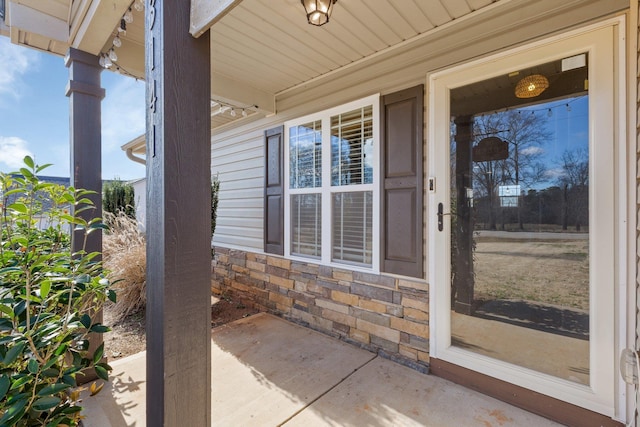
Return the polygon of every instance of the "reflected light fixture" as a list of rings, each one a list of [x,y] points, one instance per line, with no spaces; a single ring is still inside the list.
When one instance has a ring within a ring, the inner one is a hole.
[[[333,7],[337,0],[301,0],[302,5],[304,6],[309,24],[317,26],[321,26],[328,23],[333,10]]]
[[[519,98],[531,98],[539,96],[545,90],[549,87],[549,83],[548,79],[544,76],[540,74],[532,74],[534,75],[527,76],[521,79],[517,84],[515,88],[515,96]]]

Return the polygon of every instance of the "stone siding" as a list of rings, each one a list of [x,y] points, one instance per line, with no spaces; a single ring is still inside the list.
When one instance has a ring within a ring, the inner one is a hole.
[[[216,247],[212,268],[211,291],[216,294],[232,291],[250,299],[257,307],[290,320],[364,348],[424,372],[428,371],[429,353],[429,314],[428,287],[425,282],[349,270],[290,260],[281,257]]]

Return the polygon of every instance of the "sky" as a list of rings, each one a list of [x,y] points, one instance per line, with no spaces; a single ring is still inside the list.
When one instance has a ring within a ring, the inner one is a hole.
[[[54,164],[41,173],[48,176],[70,177],[69,120],[69,98],[64,95],[69,76],[63,58],[24,47],[11,44],[9,38],[0,36],[0,119],[0,172],[12,172],[21,167],[24,156],[31,155],[39,165],[49,163]],[[145,177],[145,166],[131,161],[120,147],[145,132],[145,82],[104,70],[101,75],[102,85],[106,92],[102,105],[102,179],[113,179],[130,180]]]

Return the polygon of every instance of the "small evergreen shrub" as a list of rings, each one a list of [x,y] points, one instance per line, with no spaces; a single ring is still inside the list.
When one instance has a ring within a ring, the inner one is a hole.
[[[115,300],[115,295],[103,273],[99,253],[71,252],[70,229],[84,232],[74,234],[75,238],[88,235],[106,228],[98,217],[88,221],[78,217],[79,213],[92,208],[92,202],[86,197],[91,192],[39,181],[37,175],[49,165],[37,166],[29,156],[24,158],[25,167],[12,174],[0,174],[0,187],[2,191],[0,208],[0,426],[77,426],[81,418],[79,402],[80,392],[76,379],[84,370],[93,368],[100,379],[107,380],[110,366],[103,362],[103,344],[90,354],[90,339],[97,334],[109,331],[107,327],[96,321],[95,316],[107,299]],[[95,382],[89,388],[92,395],[99,392],[103,386]],[[49,199],[47,212],[43,211],[41,197]],[[69,213],[69,206],[74,206],[74,214]]]
[[[117,180],[106,182],[103,187],[103,211],[108,212],[115,215],[122,211],[127,215],[135,219],[135,195],[133,186],[118,179]]]

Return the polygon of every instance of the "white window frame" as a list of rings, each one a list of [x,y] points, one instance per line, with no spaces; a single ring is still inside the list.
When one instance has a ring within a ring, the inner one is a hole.
[[[448,158],[449,140],[449,90],[508,72],[514,68],[523,68],[585,52],[589,52],[590,170],[590,224],[601,225],[590,230],[590,333],[590,363],[591,381],[589,385],[582,385],[500,361],[451,345],[449,259],[449,242],[443,232],[439,232],[435,226],[437,219],[434,212],[429,211],[429,254],[430,308],[433,318],[430,329],[430,353],[432,357],[444,360],[618,419],[624,418],[624,386],[621,382],[616,360],[625,344],[616,338],[626,335],[626,310],[623,304],[616,304],[627,285],[621,283],[619,289],[614,285],[615,279],[626,277],[624,262],[619,258],[627,245],[625,236],[616,232],[627,220],[623,216],[626,192],[625,179],[618,179],[625,174],[625,163],[615,156],[625,144],[624,112],[620,107],[619,99],[624,97],[624,59],[616,54],[624,42],[624,22],[620,17],[490,57],[431,74],[427,78],[429,90],[429,172],[443,181],[439,186],[443,191],[429,195],[429,205],[434,206],[448,199],[448,166],[437,161]],[[610,181],[597,179],[603,169],[605,175],[614,179]],[[603,152],[603,140],[612,145]]]
[[[338,268],[378,273],[380,268],[380,140],[379,136],[380,118],[379,106],[380,98],[379,93],[358,100],[292,120],[285,122],[284,199],[284,224],[285,256],[290,259],[305,262],[317,263]],[[331,186],[331,117],[368,106],[372,106],[373,130],[373,183],[367,184]],[[372,217],[372,263],[370,267],[358,264],[332,261],[332,234],[333,230],[332,215],[332,194],[342,192],[364,192],[371,191],[373,195]],[[290,154],[289,133],[290,128],[317,120],[321,120],[322,136],[322,187],[290,189]],[[313,257],[307,257],[291,254],[291,195],[320,193],[322,206],[321,214],[322,230],[321,240],[322,248],[320,259]]]

